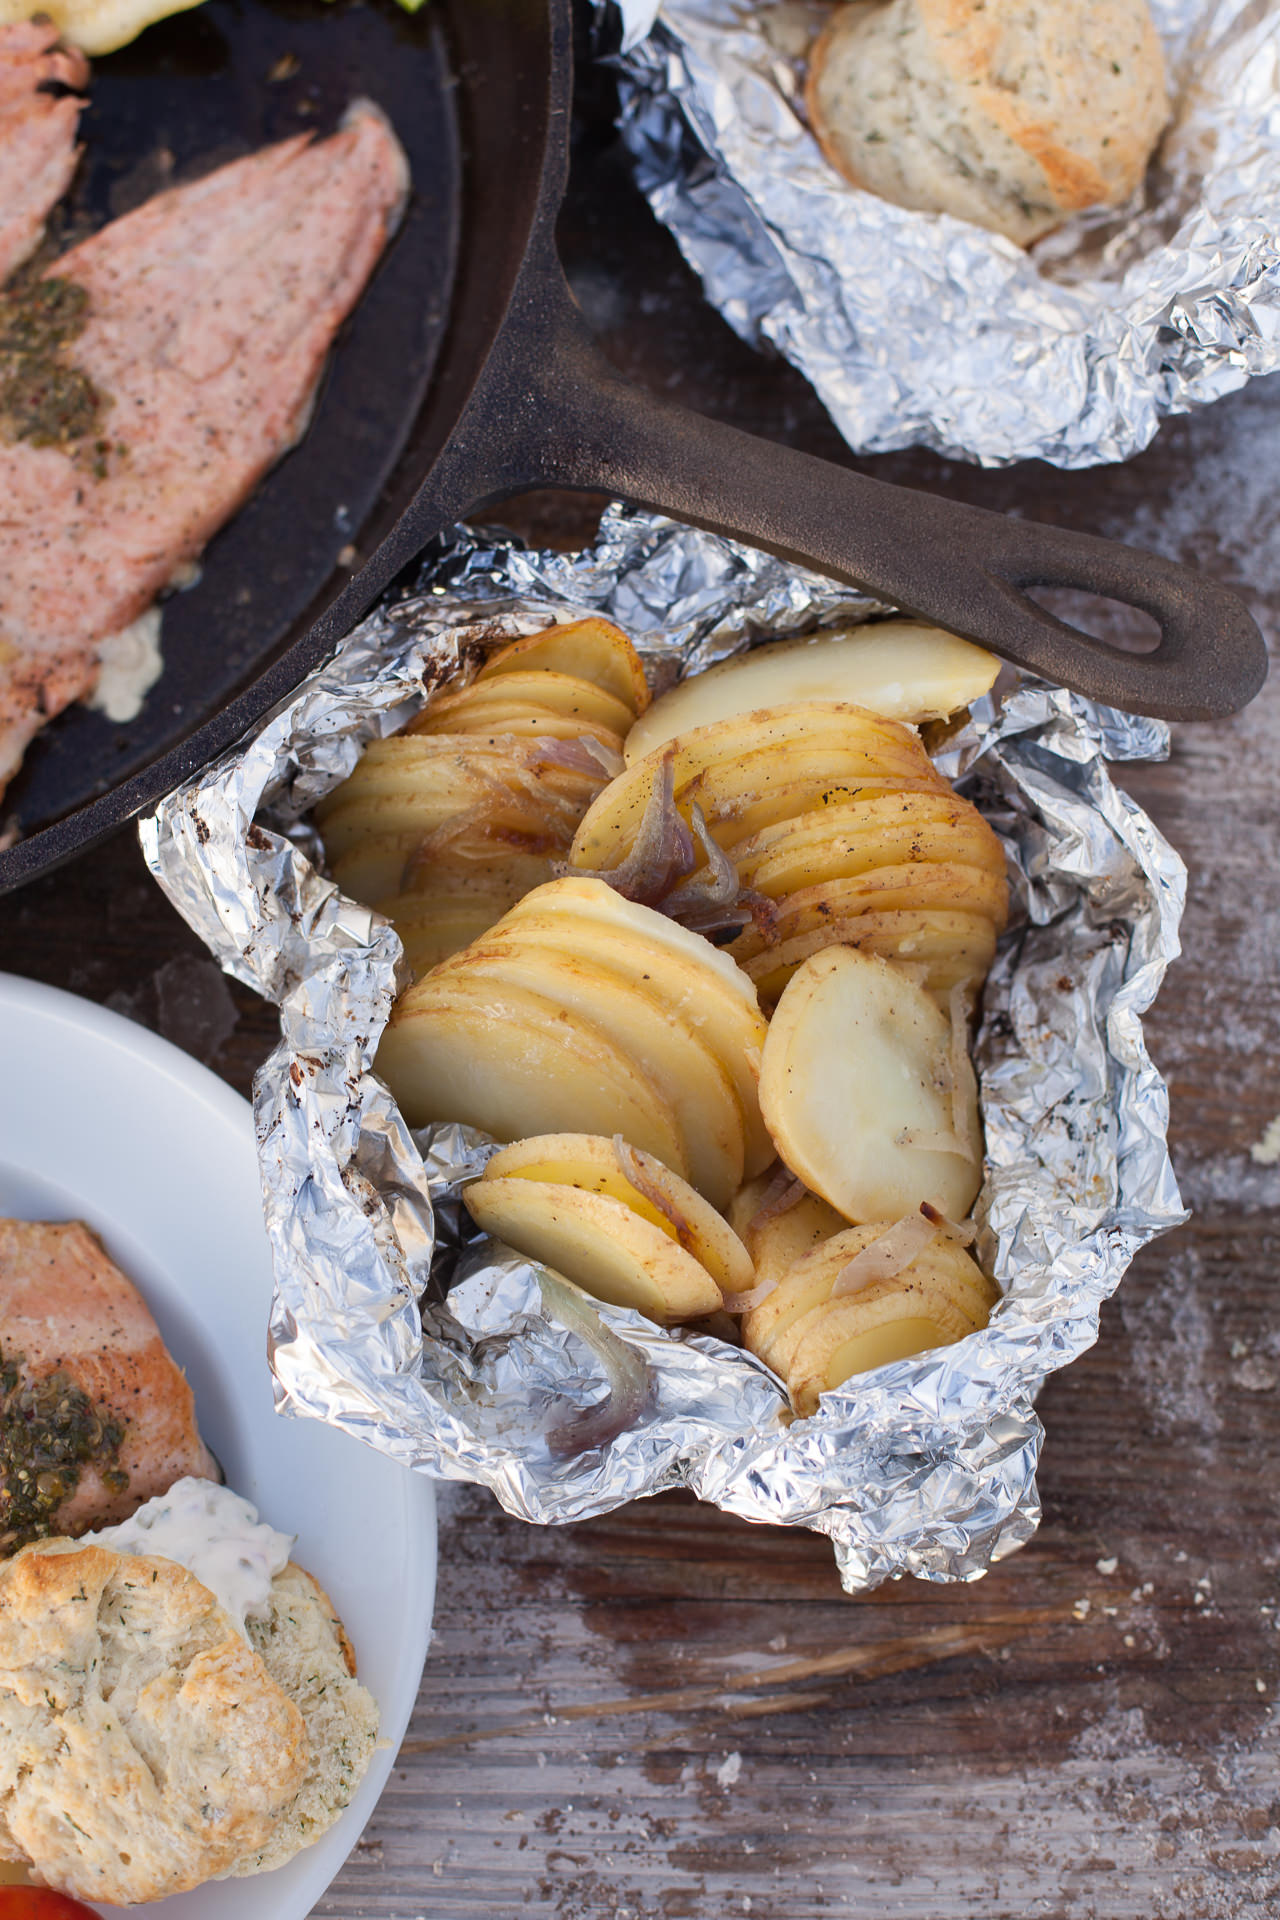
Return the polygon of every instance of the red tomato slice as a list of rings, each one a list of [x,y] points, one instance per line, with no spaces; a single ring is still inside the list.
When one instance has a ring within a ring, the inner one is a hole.
[[[98,1920],[92,1910],[77,1900],[63,1894],[46,1889],[20,1886],[0,1886],[0,1920]]]

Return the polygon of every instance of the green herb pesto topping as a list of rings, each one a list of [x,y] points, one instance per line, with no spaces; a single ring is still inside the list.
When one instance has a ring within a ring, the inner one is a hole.
[[[106,471],[99,444],[107,401],[67,352],[86,324],[89,294],[78,283],[58,278],[30,279],[19,277],[0,292],[0,437],[41,447],[59,447],[76,453],[89,441],[90,464],[99,477]]]
[[[122,1492],[128,1485],[128,1475],[115,1464],[124,1434],[123,1424],[94,1402],[60,1369],[31,1382],[21,1372],[25,1356],[0,1353],[0,1552],[11,1553],[29,1542],[55,1533],[54,1514],[76,1491],[84,1465],[96,1464],[109,1491]]]

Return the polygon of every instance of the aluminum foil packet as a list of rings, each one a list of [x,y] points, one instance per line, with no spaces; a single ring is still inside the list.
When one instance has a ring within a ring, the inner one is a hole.
[[[1167,59],[1173,115],[1143,184],[1128,206],[1075,216],[1029,250],[959,219],[904,210],[846,183],[825,160],[802,115],[804,52],[834,1],[622,0],[621,125],[642,189],[700,277],[709,300],[750,344],[775,348],[807,375],[851,448],[868,453],[918,444],[992,466],[1035,456],[1069,468],[1123,460],[1149,444],[1163,416],[1209,402],[1280,364],[1280,0],[1150,0]],[[616,15],[599,0],[602,42],[617,46]]]
[[[1166,730],[1031,681],[984,700],[948,739],[938,764],[981,806],[1008,848],[1014,912],[987,987],[977,1048],[988,1153],[979,1249],[1004,1294],[987,1329],[955,1346],[885,1367],[826,1395],[816,1416],[791,1423],[781,1383],[754,1357],[705,1333],[660,1328],[631,1311],[592,1304],[562,1281],[475,1233],[457,1197],[492,1145],[459,1124],[411,1132],[373,1069],[378,1041],[404,973],[399,938],[381,917],[341,896],[324,874],[308,809],[350,772],[366,742],[399,729],[438,685],[476,662],[496,638],[599,612],[632,634],[658,680],[695,670],[761,640],[883,612],[846,588],[729,541],[615,505],[588,552],[545,554],[459,528],[431,553],[416,589],[385,601],[257,734],[164,801],[140,829],[146,859],[165,892],[227,970],[279,1005],[282,1038],[256,1078],[255,1108],[265,1213],[276,1272],[269,1345],[279,1409],[326,1420],[417,1470],[488,1484],[510,1512],[539,1523],[573,1521],[679,1484],[747,1520],[811,1527],[830,1536],[849,1591],[907,1572],[934,1580],[971,1579],[1030,1537],[1038,1521],[1035,1470],[1043,1433],[1032,1405],[1042,1381],[1096,1340],[1099,1310],[1141,1244],[1184,1218],[1167,1155],[1167,1093],[1144,1049],[1140,1020],[1177,948],[1185,871],[1151,823],[1111,781],[1106,761],[1164,754]]]

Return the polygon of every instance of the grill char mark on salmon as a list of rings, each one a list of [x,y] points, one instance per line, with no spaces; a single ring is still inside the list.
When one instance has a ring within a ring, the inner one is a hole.
[[[48,212],[66,191],[77,161],[76,128],[85,100],[61,89],[83,89],[88,80],[88,65],[80,51],[59,47],[57,29],[42,20],[0,26],[0,285],[28,258],[40,241]]]
[[[0,792],[41,724],[95,687],[102,641],[131,624],[244,502],[269,468],[305,431],[316,386],[333,337],[357,301],[402,208],[409,184],[404,154],[379,110],[359,103],[329,139],[292,138],[154,198],[58,258],[49,274],[85,290],[88,316],[68,355],[103,400],[102,441],[90,449],[0,440]]]
[[[165,1491],[184,1474],[220,1480],[219,1468],[197,1431],[191,1388],[165,1348],[153,1317],[135,1287],[111,1261],[94,1235],[81,1222],[35,1223],[0,1218],[0,1351],[8,1368],[16,1366],[21,1386],[30,1387],[59,1374],[120,1428],[119,1445],[99,1462],[89,1458],[80,1468],[75,1490],[49,1515],[51,1532],[73,1535],[126,1518],[146,1500]],[[17,1490],[7,1483],[7,1472],[24,1453],[23,1412],[8,1411],[5,1430],[6,1483],[0,1490],[0,1538],[9,1533],[18,1517]]]

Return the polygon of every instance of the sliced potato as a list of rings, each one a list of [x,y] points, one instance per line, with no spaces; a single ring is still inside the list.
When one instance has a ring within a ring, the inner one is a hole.
[[[744,970],[757,985],[763,1003],[776,1001],[800,966],[815,953],[839,944],[919,970],[927,992],[945,996],[954,985],[976,985],[984,978],[994,955],[997,931],[989,916],[948,910],[927,910],[836,916],[817,930],[788,939],[744,962]]]
[[[1007,886],[1004,875],[953,862],[923,862],[881,867],[849,877],[822,882],[785,897],[779,904],[771,947],[864,914],[940,910],[978,914],[990,921],[997,932],[1003,928],[1007,914]],[[749,925],[727,948],[742,965],[766,950],[766,941],[758,927]]]
[[[652,909],[623,898],[605,882],[569,873],[525,896],[514,911],[523,917],[537,913],[572,913],[579,922],[588,921],[633,936],[646,945],[686,960],[701,974],[709,974],[730,999],[738,1001],[756,1023],[761,1041],[764,1033],[753,988],[737,964],[702,937]]]
[[[484,707],[447,715],[448,738],[468,741],[475,739],[497,746],[509,740],[530,741],[557,741],[594,740],[610,754],[620,756],[623,735],[582,720],[575,720],[523,702],[487,703]],[[433,730],[425,727],[423,734],[433,738]],[[601,778],[607,777],[603,762],[600,767]]]
[[[438,980],[492,983],[495,999],[510,985],[533,992],[580,1019],[606,1038],[656,1086],[677,1118],[683,1145],[681,1164],[689,1166],[692,1185],[717,1207],[724,1205],[742,1180],[744,1151],[743,1115],[731,1080],[711,1050],[663,999],[593,964],[589,956],[522,949],[517,935],[508,934],[505,940],[490,940],[468,947],[440,966]]]
[[[488,1162],[482,1179],[529,1179],[580,1188],[616,1199],[666,1234],[700,1262],[726,1293],[749,1290],[755,1277],[748,1250],[716,1210],[694,1188],[653,1157],[633,1148],[633,1158],[644,1180],[662,1204],[633,1184],[622,1164],[614,1141],[601,1136],[562,1134],[531,1138],[504,1148]]]
[[[688,784],[679,798],[683,808],[698,803],[717,843],[727,848],[786,817],[794,788],[805,789],[818,800],[844,785],[874,779],[917,780],[935,790],[944,790],[940,775],[926,773],[919,760],[902,753],[894,766],[887,763],[887,756],[837,747],[801,748],[772,749],[712,768]]]
[[[553,714],[624,736],[632,726],[634,717],[630,704],[579,676],[543,670],[513,671],[489,679],[479,680],[460,690],[436,694],[405,729],[411,734],[451,732],[461,718],[475,716],[488,709],[522,705],[542,714]]]
[[[1001,663],[991,654],[934,626],[900,619],[759,646],[679,683],[654,702],[627,742],[629,764],[688,731],[710,726],[742,713],[809,701],[850,703],[896,721],[912,722],[945,717],[989,691]]]
[[[907,729],[851,706],[815,704],[739,716],[721,725],[692,731],[633,764],[598,797],[583,821],[574,845],[573,864],[586,869],[606,870],[618,864],[634,839],[655,783],[670,756],[676,802],[698,801],[709,823],[728,815],[750,818],[749,832],[777,817],[766,810],[770,789],[787,780],[848,781],[862,777],[903,776],[941,783],[919,741]]]
[[[771,1166],[763,1170],[745,1183],[733,1197],[725,1211],[725,1216],[734,1233],[741,1236],[762,1205],[765,1196],[775,1180],[787,1173],[775,1159]]]
[[[371,833],[356,837],[337,858],[330,852],[330,873],[342,893],[366,905],[377,905],[381,900],[398,894],[403,885],[406,869],[433,827],[426,829],[413,828],[396,832]]]
[[[773,1159],[774,1149],[760,1114],[757,1091],[758,1067],[766,1023],[757,1009],[748,1010],[719,991],[719,983],[704,971],[693,975],[683,957],[642,943],[622,930],[567,915],[522,914],[523,902],[486,935],[486,944],[507,944],[524,952],[587,959],[595,971],[649,991],[664,1008],[672,1008],[684,1024],[697,1033],[728,1077],[736,1097],[744,1138],[744,1171],[751,1172]],[[519,925],[505,923],[520,911]]]
[[[546,801],[548,792],[568,802],[587,803],[605,782],[605,771],[566,766],[552,742],[544,749],[537,743],[489,745],[485,739],[466,735],[402,735],[371,743],[348,779],[319,803],[315,814],[328,843],[337,819],[344,818],[352,808],[392,799],[450,807],[470,806],[490,794],[519,796],[531,801]]]
[[[397,909],[387,904],[390,900],[421,895],[435,898],[469,896],[494,902],[493,921],[518,897],[550,876],[552,853],[561,849],[563,842],[545,831],[536,837],[548,845],[547,853],[521,853],[511,850],[520,837],[508,830],[499,843],[473,823],[455,837],[449,830],[441,843],[441,829],[451,829],[459,817],[440,823],[429,832],[371,833],[358,839],[332,861],[331,874],[343,892],[395,918]]]
[[[549,876],[551,857],[564,855],[572,824],[540,811],[532,801],[514,795],[508,802],[493,796],[473,810],[419,811],[400,798],[368,804],[382,809],[381,817],[362,812],[358,822],[348,819],[337,824],[334,837],[325,839],[333,877],[343,892],[370,905],[393,893],[414,891],[444,871],[457,875],[470,868],[478,873],[491,862],[502,871],[514,860],[529,866],[529,885]]]
[[[415,737],[402,734],[370,742],[349,777],[318,803],[315,811],[321,825],[355,799],[365,800],[394,795],[413,797],[425,788],[443,793],[459,781],[479,783],[487,778],[501,778],[509,768],[509,756],[487,750],[476,743],[461,744],[446,737]]]
[[[495,932],[519,926],[521,941],[585,954],[623,978],[656,991],[662,1001],[699,1034],[728,1073],[738,1095],[746,1130],[745,1173],[754,1175],[774,1158],[774,1149],[760,1114],[757,1090],[760,1054],[767,1029],[753,986],[735,962],[708,941],[653,910],[622,899],[605,882],[568,875],[534,891],[517,903]]]
[[[891,1223],[883,1222],[845,1229],[798,1260],[771,1295],[743,1320],[743,1342],[783,1378],[790,1377],[800,1345],[825,1316],[843,1307],[847,1300],[869,1300],[910,1290],[910,1313],[945,1325],[958,1316],[967,1332],[985,1325],[999,1292],[962,1248],[941,1235],[897,1275],[867,1283],[854,1294],[831,1299],[831,1290],[844,1267],[885,1232]]]
[[[376,902],[377,909],[391,920],[404,945],[407,960],[418,978],[484,935],[506,909],[509,901],[480,894],[419,892],[392,895]]]
[[[433,971],[400,996],[379,1047],[376,1065],[412,1127],[440,1120],[461,1120],[503,1141],[520,1139],[543,1130],[618,1133],[688,1178],[681,1131],[674,1111],[650,1079],[594,1027],[543,996],[509,985],[441,978]]]
[[[829,766],[822,766],[808,779],[795,779],[788,764],[779,780],[770,782],[768,790],[768,820],[752,822],[758,808],[749,809],[744,816],[727,816],[717,822],[715,836],[718,845],[730,852],[736,861],[739,847],[752,846],[766,833],[784,830],[793,819],[835,810],[870,798],[915,793],[950,799],[955,798],[937,772],[915,775],[864,775],[848,781],[832,778]]]
[[[800,1331],[810,1325],[810,1316],[838,1303],[830,1298],[833,1286],[847,1264],[885,1233],[893,1223],[883,1221],[853,1226],[841,1222],[839,1231],[813,1244],[785,1270],[775,1291],[743,1318],[743,1341],[781,1375],[787,1373]],[[911,1282],[921,1311],[950,1310],[963,1315],[974,1327],[984,1324],[999,1294],[966,1251],[942,1233],[895,1276],[866,1283],[852,1298]],[[757,1277],[766,1277],[757,1262]]]
[[[945,861],[966,864],[1003,876],[1006,870],[1004,851],[998,838],[971,803],[955,795],[940,792],[880,794],[844,806],[827,808],[778,822],[734,846],[733,858],[743,884],[776,899],[829,879],[848,878],[880,867],[915,862]]]
[[[793,1326],[829,1305],[832,1284],[844,1265],[885,1230],[885,1222],[850,1227],[842,1221],[840,1233],[812,1246],[792,1263],[771,1294],[742,1318],[743,1344],[784,1377],[790,1353],[779,1345]]]
[[[786,1379],[793,1406],[801,1418],[816,1413],[821,1395],[841,1385],[853,1375],[955,1342],[976,1329],[960,1316],[935,1303],[927,1313],[914,1304],[909,1290],[873,1296],[856,1295],[839,1302],[809,1325],[795,1347]]]
[[[953,1091],[950,1022],[923,989],[878,958],[840,945],[814,954],[800,966],[780,998],[763,1050],[760,1095],[762,1113],[782,1160],[806,1185],[851,1220],[894,1220],[927,1202],[955,1219],[966,1217],[981,1182],[977,1089],[967,1054],[960,1051],[957,1085]]]
[[[604,619],[590,617],[578,621],[548,627],[535,634],[518,639],[489,657],[479,671],[477,679],[534,669],[577,675],[624,701],[633,714],[643,713],[649,704],[650,695],[642,664],[631,642],[621,630]]]
[[[791,1207],[753,1228],[749,1224],[743,1231],[743,1238],[752,1259],[759,1281],[782,1277],[803,1257],[835,1236],[847,1230],[849,1223],[816,1194],[807,1193]]]
[[[477,1224],[530,1259],[547,1265],[600,1300],[637,1311],[662,1324],[695,1318],[718,1310],[722,1294],[710,1274],[682,1247],[619,1200],[576,1187],[523,1179],[486,1178],[469,1185],[463,1199]]]

